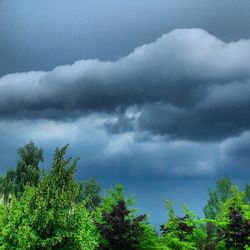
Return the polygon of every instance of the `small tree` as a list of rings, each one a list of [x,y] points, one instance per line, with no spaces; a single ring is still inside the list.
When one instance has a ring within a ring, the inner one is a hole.
[[[124,200],[118,202],[118,204],[113,206],[111,212],[103,210],[102,213],[102,217],[103,223],[97,223],[97,227],[99,230],[100,234],[103,238],[103,242],[100,247],[100,249],[106,250],[128,250],[139,249],[139,248],[143,233],[143,229],[141,228],[140,223],[145,219],[145,215],[134,218],[129,218],[130,211],[127,209],[126,204]]]

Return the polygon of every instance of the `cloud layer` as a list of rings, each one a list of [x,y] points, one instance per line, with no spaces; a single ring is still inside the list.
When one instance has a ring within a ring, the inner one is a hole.
[[[26,119],[43,118],[57,120],[75,119],[90,113],[108,113],[117,118],[115,122],[111,122],[106,124],[110,131],[116,132],[138,130],[143,130],[156,135],[161,135],[173,139],[197,141],[221,141],[229,137],[239,135],[250,128],[250,40],[242,40],[235,42],[225,43],[202,29],[179,29],[164,35],[153,43],[147,44],[136,49],[129,55],[116,61],[82,60],[70,65],[60,66],[49,72],[31,72],[10,74],[0,78],[0,114],[2,118],[11,119]],[[132,110],[132,118],[127,115],[128,110]]]

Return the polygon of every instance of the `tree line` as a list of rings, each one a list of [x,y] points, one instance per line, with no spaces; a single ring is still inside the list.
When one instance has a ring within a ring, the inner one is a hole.
[[[126,198],[123,186],[119,185],[109,189],[101,196],[101,186],[94,178],[80,182],[75,179],[76,166],[79,159],[66,158],[65,156],[68,146],[55,149],[52,165],[48,173],[43,170],[38,165],[44,161],[43,151],[30,142],[17,150],[19,157],[16,168],[7,171],[6,175],[0,178],[0,249],[41,249],[126,250],[165,250],[172,249],[179,250],[197,249],[204,250],[234,249],[239,250],[250,249],[250,187],[248,183],[241,191],[238,186],[233,184],[228,176],[217,180],[215,188],[208,190],[208,199],[204,209],[204,218],[197,216],[183,204],[183,210],[184,216],[177,216],[171,201],[166,200],[165,205],[168,216],[162,219],[163,223],[159,233],[154,226],[150,224],[147,215],[139,215],[134,207],[135,201],[134,197]]]

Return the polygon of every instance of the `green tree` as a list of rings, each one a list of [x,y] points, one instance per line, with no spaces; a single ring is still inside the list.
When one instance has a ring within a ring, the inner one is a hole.
[[[64,157],[68,146],[56,150],[54,156],[53,164],[50,173],[43,176],[37,187],[26,187],[24,194],[19,200],[14,199],[10,206],[4,205],[0,206],[1,211],[0,220],[0,246],[4,249],[81,249],[85,250],[90,249],[96,249],[98,242],[98,233],[90,212],[85,207],[84,202],[78,202],[80,192],[78,183],[74,181],[75,168],[78,160],[72,162],[71,158],[65,160]]]
[[[40,174],[39,163],[44,161],[43,152],[43,150],[36,147],[33,142],[30,142],[24,146],[19,148],[17,152],[18,152],[19,158],[20,158],[17,164],[16,172],[16,176],[15,180],[17,188],[17,194],[21,193],[23,192],[26,185],[33,186],[37,186],[39,181]]]
[[[225,202],[226,200],[232,196],[232,194],[231,190],[233,183],[232,185],[231,179],[227,176],[224,177],[224,178],[217,180],[215,190],[211,190],[213,189],[209,188],[209,195],[207,203],[204,208],[203,211],[205,215],[205,217],[211,219],[215,219],[216,215],[220,212],[220,207],[221,203]]]
[[[244,190],[245,194],[245,199],[244,199],[247,204],[250,205],[250,184],[248,183],[247,183]]]
[[[130,197],[126,199],[123,185],[117,184],[114,188],[110,188],[106,190],[101,204],[101,208],[105,210],[110,212],[112,210],[113,206],[117,205],[120,201],[124,200],[126,204],[126,205],[130,210],[130,216],[135,215],[136,211],[136,209],[131,208],[135,205],[135,201],[134,197]]]
[[[220,243],[218,249],[228,249],[241,250],[245,249],[250,246],[250,207],[245,201],[245,192],[239,192],[238,187],[233,185],[232,190],[232,197],[228,199],[223,203],[221,207],[221,211],[216,218],[216,220],[218,227],[219,234],[218,235],[218,240]]]
[[[11,199],[11,194],[15,194],[16,192],[16,187],[15,180],[16,174],[14,170],[8,170],[6,176],[2,176],[0,180],[0,196],[3,200],[5,203],[9,203]]]
[[[19,158],[17,165],[16,170],[11,170],[13,169],[8,170],[6,176],[0,180],[0,195],[5,202],[9,202],[11,195],[16,195],[19,199],[24,191],[26,185],[31,186],[37,186],[39,181],[40,175],[39,163],[43,161],[43,150],[36,147],[33,142],[30,142],[24,146],[19,148],[17,152],[18,152]]]
[[[92,210],[99,206],[102,200],[100,193],[101,189],[101,187],[99,183],[98,184],[95,178],[92,178],[84,182],[80,183],[80,189],[81,191],[80,200],[85,200],[86,202],[86,206],[87,208]]]
[[[206,238],[206,230],[205,221],[199,218],[192,212],[183,204],[182,209],[185,215],[181,217],[176,216],[173,206],[171,201],[166,201],[166,206],[168,213],[169,218],[168,222],[161,226],[161,229],[165,246],[171,249],[179,250],[194,249],[202,249],[205,244]]]
[[[141,239],[140,248],[138,249],[143,250],[170,250],[170,248],[168,248],[164,242],[164,238],[162,236],[158,235],[154,227],[149,223],[148,224],[147,218],[146,220],[140,223],[140,226],[143,230],[143,234]]]

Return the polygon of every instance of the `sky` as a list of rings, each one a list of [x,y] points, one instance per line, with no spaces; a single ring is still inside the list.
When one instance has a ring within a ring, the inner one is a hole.
[[[120,183],[124,184],[128,195],[135,194],[140,211],[148,213],[153,223],[159,225],[166,217],[164,206],[164,199],[173,199],[178,211],[182,201],[201,216],[207,197],[207,189],[214,185],[216,179],[228,174],[238,185],[244,185],[250,178],[249,164],[250,160],[250,1],[214,0],[207,1],[195,0],[167,0],[121,1],[109,0],[103,1],[67,0],[1,0],[0,8],[0,173],[4,174],[10,167],[14,168],[17,160],[16,149],[31,141],[44,150],[46,160],[42,167],[49,169],[55,148],[70,143],[68,155],[80,158],[76,175],[79,180],[95,176],[104,188]]]

